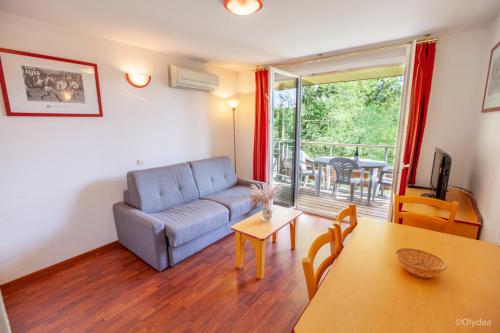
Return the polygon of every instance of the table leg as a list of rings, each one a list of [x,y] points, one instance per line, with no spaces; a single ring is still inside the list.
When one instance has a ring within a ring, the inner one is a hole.
[[[236,248],[236,268],[241,269],[243,266],[243,260],[244,244],[244,240],[240,232],[235,232]]]
[[[325,178],[327,189],[327,191],[330,187],[331,183],[331,168],[330,164],[326,164],[325,170],[326,172]]]
[[[320,196],[321,181],[322,177],[322,163],[318,163],[318,179],[316,179],[316,196]]]
[[[374,183],[372,196],[373,200],[374,201],[376,197],[377,193],[377,186],[379,177],[381,170],[382,169],[376,169],[376,175],[374,177]]]
[[[291,250],[295,250],[296,248],[296,225],[297,219],[294,219],[290,224],[290,232],[291,246]]]
[[[253,241],[256,253],[256,268],[257,274],[256,274],[258,279],[263,279],[264,277],[265,265],[265,240],[255,240]]]
[[[272,243],[276,243],[277,241],[277,232],[275,232],[272,236]]]
[[[374,173],[374,168],[370,168],[369,171],[369,178],[368,191],[367,200],[369,206],[371,203],[371,199],[373,183]]]

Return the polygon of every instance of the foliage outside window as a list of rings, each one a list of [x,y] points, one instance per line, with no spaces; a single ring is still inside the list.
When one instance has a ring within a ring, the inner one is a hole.
[[[328,143],[345,144],[363,144],[396,146],[401,102],[403,76],[304,86],[302,93],[301,138],[302,144],[301,148],[309,157],[322,156],[336,156],[353,157],[356,147],[344,147],[332,146]],[[293,110],[295,103],[294,90],[283,90],[275,93],[274,124],[274,130],[275,150],[279,141],[284,141],[288,138],[293,138],[294,118]],[[360,158],[384,160],[385,156],[385,151],[383,147],[359,147]],[[395,148],[389,148],[387,152],[389,165],[394,164]]]

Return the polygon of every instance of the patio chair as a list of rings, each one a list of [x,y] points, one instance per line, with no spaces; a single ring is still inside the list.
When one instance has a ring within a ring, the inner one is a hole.
[[[279,162],[279,172],[278,174],[281,180],[287,182],[291,181],[292,177],[293,164],[294,162],[293,151],[292,153],[291,151],[286,153],[284,157],[280,157]]]
[[[303,150],[300,150],[300,159],[299,157],[300,169],[299,180],[304,182],[304,186],[307,187],[310,178],[313,177],[315,181],[318,181],[318,176],[319,174],[317,169],[316,171],[316,166],[314,160],[309,157]]]
[[[379,172],[377,184],[377,189],[379,192],[378,196],[383,196],[384,194],[384,190],[386,186],[391,186],[392,188],[394,171],[391,167],[387,167],[385,168]]]
[[[336,157],[331,160],[330,164],[335,170],[336,177],[332,194],[336,198],[339,185],[346,185],[350,186],[350,202],[353,202],[354,196],[354,189],[356,185],[360,187],[361,202],[363,199],[363,195],[364,181],[363,177],[355,178],[352,177],[353,170],[358,168],[358,166],[353,159],[346,158],[342,157]],[[360,174],[364,174],[363,172]]]

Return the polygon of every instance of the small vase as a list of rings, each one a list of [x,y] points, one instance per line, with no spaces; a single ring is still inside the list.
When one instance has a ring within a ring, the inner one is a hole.
[[[265,221],[270,221],[272,217],[273,203],[273,201],[271,200],[269,201],[263,205],[262,218]]]

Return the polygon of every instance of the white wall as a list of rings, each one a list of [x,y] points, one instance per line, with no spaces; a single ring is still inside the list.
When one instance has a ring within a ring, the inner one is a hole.
[[[240,104],[236,112],[237,126],[236,135],[237,143],[237,172],[239,176],[247,178],[253,178],[253,155],[255,112],[255,75],[253,71],[247,71],[238,73],[238,97],[240,100]]]
[[[441,37],[437,45],[436,60],[427,121],[417,175],[417,184],[428,185],[431,172],[433,155],[436,146],[442,148],[453,157],[450,184],[472,190],[477,201],[479,210],[483,218],[483,225],[480,238],[500,245],[500,177],[498,173],[500,162],[500,140],[497,132],[500,127],[500,112],[480,113],[483,99],[489,58],[492,47],[500,40],[500,13],[488,29],[475,30]]]
[[[481,233],[481,239],[500,244],[500,177],[499,173],[500,159],[500,138],[499,134],[500,126],[500,112],[491,112],[479,114],[479,123],[475,131],[476,136],[475,155],[472,176],[472,189],[476,196],[479,208],[483,218],[483,227]],[[488,38],[486,43],[482,50],[485,57],[481,71],[481,79],[478,84],[481,89],[481,100],[475,109],[480,111],[482,103],[482,93],[484,93],[489,57],[491,50],[496,43],[500,41],[500,13],[492,24],[488,33]]]
[[[362,68],[398,64],[404,64],[407,59],[407,46],[400,46],[402,47],[390,48],[383,48],[372,50],[369,52],[362,52],[359,54],[349,52],[343,55],[339,54],[328,60],[325,59],[317,62],[307,62],[298,64],[278,67],[281,69],[293,73],[303,75],[307,75],[340,71],[344,71]]]
[[[221,77],[221,87],[214,94],[192,91],[172,89],[167,86],[167,65],[173,63],[202,68],[203,64],[187,59],[169,56],[101,39],[83,36],[75,32],[0,13],[0,47],[22,50],[97,63],[99,69],[104,118],[11,117],[7,117],[1,99],[0,135],[0,284],[111,242],[117,239],[112,214],[112,203],[122,200],[122,191],[126,188],[125,175],[127,171],[138,168],[136,159],[145,159],[145,168],[210,157],[223,154],[232,156],[232,137],[231,116],[224,99],[235,94],[237,90],[237,74],[215,68],[209,68]],[[124,80],[125,70],[135,70],[152,74],[152,82],[146,89],[135,89]]]
[[[441,37],[437,44],[434,72],[427,119],[417,173],[416,183],[423,186],[429,186],[435,147],[441,148],[450,154],[453,158],[449,184],[470,189],[470,182],[475,144],[474,137],[479,116],[478,106],[481,102],[483,87],[480,83],[483,73],[483,64],[485,55],[484,48],[488,33],[488,29],[481,29]]]
[[[1,292],[0,290],[0,333],[11,333],[10,326],[6,311],[3,301],[3,298]]]
[[[440,146],[453,157],[450,184],[468,189],[474,193],[483,221],[481,239],[500,244],[500,180],[498,169],[500,162],[500,140],[497,132],[500,127],[500,112],[480,113],[484,93],[488,63],[491,49],[500,39],[500,14],[488,29],[475,30],[441,37],[437,45],[436,59],[428,115],[417,176],[417,185],[428,185],[431,172],[434,149]]]

